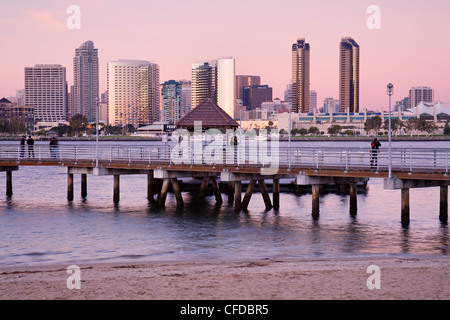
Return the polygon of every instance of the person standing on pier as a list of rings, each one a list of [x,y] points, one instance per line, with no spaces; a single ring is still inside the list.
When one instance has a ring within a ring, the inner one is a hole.
[[[26,136],[23,136],[20,142],[20,158],[23,158],[25,154],[25,148]]]
[[[59,157],[58,152],[58,142],[56,138],[54,137],[52,137],[49,144],[50,152],[52,158],[57,158]]]
[[[34,140],[30,135],[27,141],[28,151],[28,157],[31,158],[32,156],[32,158],[36,157],[34,155]]]
[[[372,151],[371,152],[371,168],[377,168],[378,164],[378,158],[379,148],[381,145],[381,144],[376,137],[374,139],[371,144]]]

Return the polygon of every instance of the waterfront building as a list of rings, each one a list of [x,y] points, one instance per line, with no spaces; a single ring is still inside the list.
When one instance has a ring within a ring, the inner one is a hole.
[[[98,49],[94,48],[94,44],[91,40],[83,43],[80,47],[75,50],[75,56],[73,60],[73,74],[74,82],[71,92],[71,98],[72,102],[70,116],[77,114],[85,115],[89,122],[95,122],[97,115],[97,100],[99,98],[99,70]]]
[[[296,43],[292,44],[292,90],[291,94],[292,104],[292,111],[297,113],[310,112],[310,44],[305,42],[305,38],[298,38]]]
[[[108,123],[114,126],[120,125],[121,126],[131,125],[136,128],[140,126],[147,125],[159,120],[160,97],[159,78],[159,66],[153,62],[138,60],[121,60],[108,62]]]
[[[57,123],[66,120],[67,110],[67,91],[66,68],[60,65],[54,64],[44,64],[31,67],[25,67],[25,105],[34,107],[34,116],[36,122],[53,122]]]
[[[421,102],[428,103],[432,103],[434,100],[434,90],[430,87],[423,86],[420,86],[416,87],[412,87],[409,92],[409,104],[408,108],[413,108],[418,106]]]
[[[360,65],[360,48],[356,41],[350,37],[343,37],[340,43],[340,61],[339,59],[340,67],[340,112],[346,112],[348,111],[354,113],[359,112],[359,95],[360,77],[359,73]]]
[[[329,98],[325,98],[324,102],[323,103],[323,113],[339,113],[340,109],[340,101],[331,97]]]
[[[14,103],[3,97],[0,101],[0,119],[10,120],[18,120],[25,128],[27,132],[32,132],[34,128],[34,107],[30,106],[20,106],[16,103]]]

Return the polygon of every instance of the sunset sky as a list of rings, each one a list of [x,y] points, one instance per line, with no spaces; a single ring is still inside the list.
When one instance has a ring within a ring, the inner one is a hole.
[[[450,0],[369,0],[316,0],[312,1],[294,0],[175,0],[171,1],[139,0],[118,1],[108,0],[26,0],[4,1],[0,2],[0,38],[2,46],[0,53],[0,97],[14,95],[16,90],[24,88],[24,67],[39,64],[60,64],[66,67],[69,86],[73,84],[73,65],[74,49],[91,39],[99,50],[100,68],[100,91],[106,91],[107,61],[121,59],[135,59],[152,61],[160,65],[160,81],[190,79],[191,63],[198,60],[210,60],[229,55],[236,59],[236,74],[260,75],[263,83],[273,87],[274,97],[282,98],[291,74],[291,47],[298,37],[305,37],[311,48],[311,89],[318,91],[318,106],[327,97],[339,98],[339,43],[342,36],[352,36],[361,46],[361,61],[360,108],[388,109],[386,86],[390,81],[395,85],[394,101],[403,99],[411,86],[430,86],[435,89],[435,100],[450,102]],[[65,24],[70,15],[65,12],[71,4],[81,8],[81,29],[69,30]],[[381,30],[370,30],[366,23],[371,14],[366,11],[370,5],[377,5],[381,10]]]

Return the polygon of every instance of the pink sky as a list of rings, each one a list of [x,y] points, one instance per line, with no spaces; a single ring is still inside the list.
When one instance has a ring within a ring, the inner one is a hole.
[[[317,90],[319,107],[325,97],[338,98],[339,43],[342,36],[352,36],[361,46],[361,77],[360,98],[361,108],[388,108],[386,85],[391,81],[395,86],[394,101],[406,97],[411,86],[432,86],[435,90],[435,100],[450,102],[450,1],[446,0],[369,0],[318,0],[314,1],[292,0],[184,0],[162,1],[146,0],[111,1],[105,0],[48,0],[32,1],[17,0],[0,3],[0,38],[2,45],[0,52],[0,97],[14,95],[16,89],[24,88],[24,67],[39,64],[60,64],[66,67],[69,86],[73,83],[73,62],[74,50],[85,41],[92,40],[99,51],[101,92],[106,91],[106,67],[108,61],[120,59],[136,59],[153,61],[160,65],[160,81],[189,79],[192,61],[214,59],[224,56],[233,56],[236,60],[236,74],[248,74],[261,75],[263,84],[273,86],[274,96],[282,98],[291,73],[291,46],[298,37],[305,37],[311,46],[311,89]],[[70,30],[65,26],[69,15],[65,12],[69,5],[78,5],[81,10],[81,30]],[[370,15],[366,11],[370,5],[378,5],[381,10],[381,30],[370,30],[365,23]]]

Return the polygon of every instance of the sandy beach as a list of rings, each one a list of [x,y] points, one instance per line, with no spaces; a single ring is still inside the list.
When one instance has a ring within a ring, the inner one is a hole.
[[[67,282],[71,274],[66,273],[69,266],[51,266],[0,268],[0,300],[47,300],[62,299],[95,300],[103,299],[110,300],[238,300],[387,300],[395,299],[406,300],[450,300],[450,259],[443,257],[430,259],[371,258],[328,260],[282,260],[214,261],[162,262],[127,264],[93,264],[79,265],[80,288],[69,290]],[[373,271],[368,272],[368,267],[373,265],[379,267],[379,272]],[[380,289],[368,289],[368,284],[379,284]],[[76,280],[71,279],[70,284],[75,284]]]

